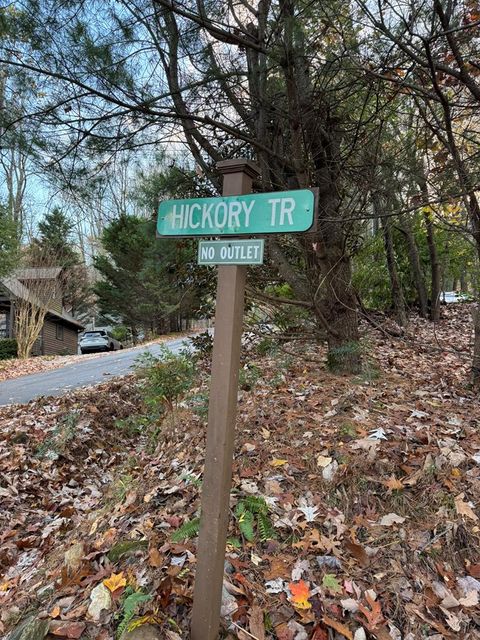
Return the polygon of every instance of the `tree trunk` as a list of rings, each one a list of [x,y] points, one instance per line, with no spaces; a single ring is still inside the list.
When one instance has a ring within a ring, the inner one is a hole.
[[[323,294],[316,305],[317,318],[327,328],[328,363],[329,369],[335,373],[345,373],[352,374],[359,373],[361,369],[361,351],[359,339],[358,325],[357,302],[351,279],[351,262],[343,247],[332,243],[327,243],[319,255],[321,267],[322,288]]]
[[[430,315],[430,319],[437,324],[440,318],[440,297],[441,287],[440,266],[436,246],[432,219],[430,213],[424,213],[424,217],[426,226],[427,238],[431,268],[431,292]]]
[[[407,242],[408,255],[415,287],[417,294],[420,315],[424,318],[428,318],[428,297],[424,274],[421,266],[418,248],[411,226],[410,221],[402,217],[402,229],[405,235]]]
[[[405,305],[405,301],[401,281],[398,273],[394,249],[391,222],[391,218],[382,218],[382,225],[387,262],[390,280],[393,305],[398,322],[402,326],[407,326],[407,317]]]
[[[473,321],[474,329],[474,351],[472,365],[472,382],[475,387],[480,387],[480,304],[477,303],[475,307],[472,312]]]

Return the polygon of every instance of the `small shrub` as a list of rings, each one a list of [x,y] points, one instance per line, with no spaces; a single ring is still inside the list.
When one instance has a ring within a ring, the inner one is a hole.
[[[265,337],[260,340],[256,346],[256,350],[259,356],[265,356],[274,353],[278,348],[278,344],[276,340],[271,337]]]
[[[359,373],[361,370],[361,361],[362,349],[361,344],[355,341],[352,341],[340,346],[329,350],[327,358],[328,369],[333,373],[343,373],[347,371],[350,373]]]
[[[259,367],[255,365],[249,364],[242,368],[239,373],[239,385],[242,390],[247,391],[251,391],[254,387],[258,381],[261,376],[261,371]]]
[[[131,415],[124,419],[118,419],[114,421],[114,426],[121,431],[128,437],[133,437],[142,433],[149,425],[149,421],[147,417],[142,415]]]
[[[205,359],[210,358],[213,348],[213,336],[207,331],[205,331],[190,339],[195,351],[195,355],[201,360]]]
[[[206,420],[208,416],[209,400],[209,396],[207,392],[198,392],[190,397],[188,400],[188,405],[195,414],[199,416],[202,420]]]
[[[123,343],[128,343],[131,339],[131,330],[127,327],[123,325],[119,325],[114,327],[113,327],[111,331],[111,335],[117,340]]]
[[[139,375],[145,382],[145,397],[147,404],[157,407],[163,403],[171,412],[190,389],[194,380],[195,368],[192,357],[185,353],[175,354],[163,347],[159,358],[149,353],[145,353],[138,359],[136,368]]]
[[[4,360],[18,357],[17,356],[17,343],[16,339],[4,338],[6,339],[0,339],[0,360]]]

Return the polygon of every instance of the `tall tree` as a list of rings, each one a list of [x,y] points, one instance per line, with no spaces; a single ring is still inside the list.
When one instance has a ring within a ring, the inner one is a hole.
[[[16,58],[3,55],[4,64],[19,66],[44,76],[47,97],[41,109],[44,125],[70,131],[70,135],[58,138],[58,156],[79,158],[72,152],[80,145],[88,152],[112,153],[117,150],[176,138],[186,144],[199,169],[218,191],[220,185],[215,163],[223,158],[241,155],[257,158],[263,176],[255,188],[269,190],[315,186],[319,188],[318,228],[307,237],[295,240],[301,270],[296,270],[286,257],[285,242],[280,238],[269,241],[272,263],[300,300],[306,301],[327,338],[332,366],[340,370],[357,370],[359,363],[356,299],[351,283],[351,218],[359,213],[356,192],[360,189],[359,151],[365,147],[374,128],[375,112],[384,107],[373,83],[351,75],[344,48],[357,48],[358,42],[349,7],[335,0],[316,5],[304,0],[260,0],[257,6],[219,2],[154,0],[107,2],[100,6],[90,0],[78,6],[47,0],[41,4],[24,0],[22,14],[15,17],[19,30],[26,29],[42,46],[35,49],[19,45]],[[89,20],[95,7],[99,20]]]
[[[41,263],[45,255],[54,265],[63,268],[60,277],[63,295],[63,305],[69,311],[77,315],[87,312],[92,303],[87,268],[76,248],[73,237],[74,224],[59,207],[55,207],[38,222],[38,237],[33,240],[30,246],[30,252],[34,262],[36,258]]]
[[[17,226],[12,220],[6,207],[0,204],[0,277],[5,275],[12,271],[16,265],[18,259],[19,241],[19,235]]]
[[[421,3],[417,6],[395,0],[387,0],[376,5],[356,0],[364,15],[370,22],[373,32],[379,35],[379,46],[373,59],[369,59],[368,72],[394,86],[398,94],[409,93],[434,142],[425,154],[442,159],[442,172],[434,178],[452,202],[460,202],[466,217],[466,224],[473,238],[480,260],[480,202],[477,194],[480,169],[479,162],[480,134],[475,124],[480,107],[480,66],[477,61],[480,51],[480,6],[477,0],[462,2],[447,2],[443,0],[433,0],[433,4]],[[474,313],[475,340],[472,368],[473,382],[480,386],[480,300]],[[433,290],[438,289],[438,266],[435,254],[431,254]],[[434,248],[431,217],[426,217],[430,251]],[[425,195],[426,189],[422,158],[420,162],[421,172],[420,187]],[[432,301],[433,316],[438,317],[438,302]]]
[[[171,240],[156,241],[154,223],[134,216],[122,215],[106,228],[102,237],[103,253],[96,257],[94,263],[102,278],[94,286],[101,312],[115,320],[120,320],[131,329],[134,337],[141,331],[157,334],[180,329],[180,318],[188,319],[199,307],[199,290],[193,273],[194,255],[191,243],[179,244]]]

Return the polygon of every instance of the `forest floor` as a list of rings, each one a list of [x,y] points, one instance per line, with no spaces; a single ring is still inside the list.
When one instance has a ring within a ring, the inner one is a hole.
[[[468,381],[471,324],[468,305],[447,307],[435,332],[428,322],[414,318],[405,338],[391,338],[365,326],[365,372],[359,377],[334,376],[326,371],[324,349],[301,339],[264,356],[246,352],[241,379],[230,523],[222,612],[222,637],[243,640],[323,640],[480,638],[480,404]],[[0,633],[13,639],[72,638],[188,639],[196,558],[196,529],[203,467],[207,373],[173,414],[154,424],[149,423],[140,383],[133,375],[58,398],[43,398],[28,405],[0,408]]]
[[[16,358],[5,360],[0,360],[0,382],[28,375],[56,369],[70,364],[88,359],[99,357],[107,357],[113,352],[98,352],[89,354],[60,355],[38,356],[33,356],[27,359],[20,359]],[[148,340],[125,348],[123,351],[160,343],[176,338],[186,337],[193,332],[186,332],[163,335],[152,340]]]

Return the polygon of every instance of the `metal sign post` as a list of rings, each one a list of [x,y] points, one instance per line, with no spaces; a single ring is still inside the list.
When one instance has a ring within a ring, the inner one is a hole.
[[[232,474],[241,341],[243,322],[246,265],[219,265],[218,270],[218,282],[215,321],[215,333],[213,351],[205,464],[202,489],[201,522],[197,552],[197,562],[191,628],[191,640],[216,640],[219,629],[226,544],[229,516],[229,505]],[[251,193],[252,181],[260,172],[250,160],[240,159],[219,162],[217,167],[223,174],[223,196]]]

